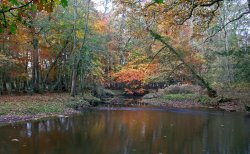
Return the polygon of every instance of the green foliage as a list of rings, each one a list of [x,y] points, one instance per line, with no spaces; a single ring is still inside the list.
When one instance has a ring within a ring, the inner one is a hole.
[[[14,24],[11,24],[9,29],[11,33],[12,34],[16,34],[17,26],[17,25],[13,23]]]
[[[5,104],[1,104],[0,109],[0,115],[6,115],[10,113],[10,111],[15,107],[13,105]]]
[[[75,109],[76,108],[89,106],[89,102],[85,100],[80,100],[76,101],[72,100],[73,101],[69,101],[65,103],[65,106],[69,108],[74,108]]]
[[[68,0],[61,0],[61,4],[64,8],[68,6]]]
[[[35,12],[37,9],[36,5],[32,4],[31,5],[31,11]]]
[[[167,95],[163,95],[162,98],[166,100],[177,101],[186,101],[195,100],[193,99],[197,98],[198,95],[196,94],[165,94]]]
[[[9,0],[10,3],[17,6],[18,5],[20,4],[15,0]]]
[[[154,0],[155,3],[159,3],[160,4],[164,3],[164,0]]]
[[[27,24],[25,23],[29,23],[32,18],[32,16],[30,16],[30,11],[36,12],[37,10],[41,11],[43,10],[49,12],[49,13],[52,12],[56,5],[60,4],[64,8],[68,6],[68,0],[53,1],[43,0],[32,1],[26,2],[19,2],[16,0],[7,0],[10,2],[8,3],[6,2],[1,5],[0,6],[0,13],[4,13],[4,18],[1,19],[0,26],[1,28],[0,33],[2,30],[3,32],[2,27],[9,27],[9,30],[11,34],[15,34],[16,32],[17,26],[16,28],[17,23],[21,23],[25,25]]]
[[[201,95],[197,97],[193,100],[202,104],[213,104],[212,101],[213,103],[213,99],[210,98],[210,97],[203,95]]]
[[[195,93],[199,93],[200,90],[201,92],[201,88],[200,86],[185,84],[181,85],[173,85],[169,86],[164,89],[164,93],[171,94],[182,94]]]
[[[90,104],[96,103],[100,103],[101,102],[100,98],[98,98],[94,96],[93,95],[93,94],[89,92],[85,92],[82,96],[83,99],[89,102],[90,102]]]

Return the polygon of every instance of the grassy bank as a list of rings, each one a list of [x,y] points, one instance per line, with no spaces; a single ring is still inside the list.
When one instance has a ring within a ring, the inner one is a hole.
[[[229,93],[225,91],[219,91],[219,96],[215,98],[211,98],[207,96],[205,91],[203,91],[200,87],[192,85],[173,85],[163,89],[159,90],[156,92],[152,92],[148,94],[143,97],[143,102],[146,103],[153,105],[159,106],[164,106],[182,108],[204,107],[209,107],[218,108],[218,109],[232,112],[237,111],[245,111],[247,107],[246,107],[249,102],[249,93],[245,93],[241,92],[239,93],[233,92],[235,93]]]
[[[180,93],[182,94],[176,93],[178,94],[164,94],[161,96],[159,97],[163,100],[168,101],[191,101],[195,103],[200,103],[200,104],[209,106],[212,105],[217,105],[220,100],[221,99],[222,99],[221,97],[215,98],[209,98],[208,96],[195,93],[190,93],[184,94],[186,93]]]
[[[12,116],[32,115],[41,114],[62,114],[70,110],[75,109],[79,107],[83,107],[90,106],[91,102],[89,101],[99,101],[94,97],[89,94],[84,95],[82,96],[74,97],[74,98],[69,96],[69,94],[65,93],[61,93],[57,94],[53,93],[55,94],[37,94],[30,96],[26,95],[20,96],[0,96],[0,116],[7,116],[5,115]]]

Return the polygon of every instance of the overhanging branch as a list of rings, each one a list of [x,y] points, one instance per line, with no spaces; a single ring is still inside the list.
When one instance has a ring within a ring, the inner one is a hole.
[[[218,33],[221,31],[227,26],[231,23],[236,21],[240,19],[245,15],[250,14],[250,10],[245,12],[244,12],[239,15],[239,16],[235,18],[230,20],[214,33],[205,39],[204,43],[208,41],[209,39],[213,37]]]
[[[20,9],[26,7],[32,3],[34,1],[33,0],[29,1],[29,2],[17,7],[12,7],[8,9],[5,10],[5,9],[0,10],[0,13],[4,13],[9,12],[12,10]]]

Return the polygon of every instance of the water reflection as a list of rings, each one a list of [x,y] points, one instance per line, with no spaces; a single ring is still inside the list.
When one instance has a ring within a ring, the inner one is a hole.
[[[177,153],[194,154],[200,153],[241,154],[250,154],[250,127],[249,118],[245,118],[243,114],[235,113],[228,113],[224,114],[217,112],[191,112],[188,110],[177,110],[173,112],[166,112],[162,110],[118,110],[114,111],[110,111],[98,111],[84,112],[81,116],[66,117],[62,117],[40,121],[32,122],[10,126],[6,126],[0,127],[0,153],[18,153],[22,154],[33,153],[85,153],[89,154],[96,153],[105,153],[109,154],[114,153],[138,153],[142,154],[153,153],[173,154]],[[18,139],[20,142],[13,142],[12,139]]]

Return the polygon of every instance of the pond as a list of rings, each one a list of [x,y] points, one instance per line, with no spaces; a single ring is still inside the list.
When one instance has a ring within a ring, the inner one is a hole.
[[[216,154],[250,154],[250,118],[243,113],[225,113],[216,111],[181,109],[145,108],[125,107],[119,108],[103,108],[98,110],[84,111],[82,114],[68,117],[60,117],[49,119],[6,125],[0,127],[0,153],[6,154],[10,153],[27,154],[32,153],[66,154],[64,153],[75,154],[81,153],[92,154],[125,154],[129,153],[148,154],[197,154],[201,153]]]

